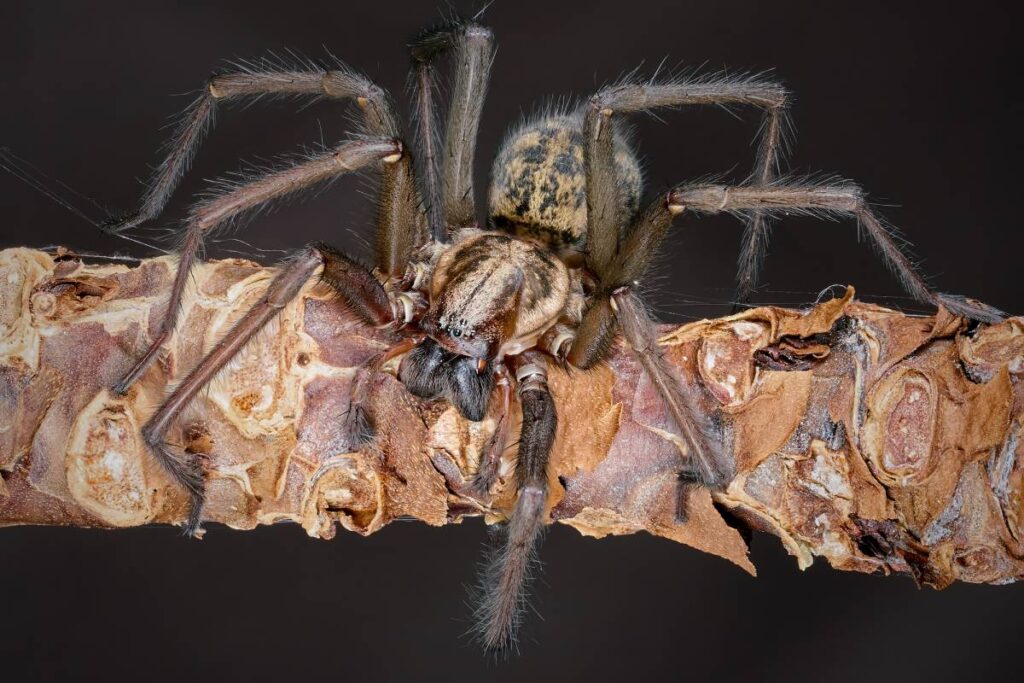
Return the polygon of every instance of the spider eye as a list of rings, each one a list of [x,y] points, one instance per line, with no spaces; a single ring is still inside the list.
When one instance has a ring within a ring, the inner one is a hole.
[[[461,331],[458,329],[454,329],[451,334],[455,337],[457,338],[461,336]]]

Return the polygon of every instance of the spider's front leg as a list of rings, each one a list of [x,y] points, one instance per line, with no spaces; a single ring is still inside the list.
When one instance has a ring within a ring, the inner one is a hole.
[[[494,52],[494,37],[490,29],[474,22],[453,21],[424,31],[411,44],[411,54],[415,62],[416,103],[420,149],[423,153],[420,175],[434,239],[441,239],[447,227],[469,227],[477,224],[473,178],[473,164],[476,148],[476,140]],[[440,55],[451,52],[456,72],[453,76],[446,129],[442,140],[437,140],[433,127],[434,107],[432,96],[434,85],[433,64]],[[436,155],[440,155],[440,174],[435,165]]]
[[[622,286],[597,298],[585,316],[567,350],[566,359],[571,365],[583,369],[592,367],[607,355],[617,329],[621,331],[632,352],[645,371],[679,429],[686,445],[686,458],[680,470],[680,481],[686,486],[693,484],[718,489],[726,485],[733,475],[734,463],[710,420],[697,407],[691,389],[684,387],[677,373],[666,359],[657,341],[657,331],[642,302],[630,286]]]
[[[167,434],[178,416],[191,401],[242,348],[286,306],[319,271],[321,280],[330,286],[369,323],[380,325],[391,321],[391,304],[383,289],[370,273],[340,252],[326,245],[316,245],[303,250],[283,268],[272,281],[263,296],[190,372],[145,424],[142,432],[144,440],[164,467],[189,492],[190,504],[185,529],[186,534],[195,535],[199,528],[204,500],[205,478],[200,456],[188,453],[166,441]]]
[[[686,444],[686,460],[681,470],[681,481],[698,483],[713,488],[724,486],[731,477],[734,462],[707,418],[698,410],[688,389],[683,386],[677,373],[665,359],[658,344],[655,326],[634,289],[637,281],[646,271],[675,215],[666,198],[654,201],[638,218],[627,236],[609,259],[600,266],[598,290],[570,342],[559,350],[570,365],[587,370],[607,356],[617,330],[621,332],[668,409]]]
[[[514,645],[528,588],[529,574],[544,524],[544,517],[548,491],[547,468],[557,429],[557,411],[547,384],[547,375],[543,356],[536,352],[527,352],[509,359],[516,377],[522,416],[516,471],[517,500],[504,530],[503,545],[495,549],[484,575],[479,604],[476,610],[480,638],[487,650],[502,651]]]

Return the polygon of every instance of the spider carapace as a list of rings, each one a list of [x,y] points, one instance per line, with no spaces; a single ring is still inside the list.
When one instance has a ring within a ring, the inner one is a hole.
[[[492,31],[474,22],[454,21],[425,31],[412,41],[414,132],[407,138],[386,92],[344,65],[243,63],[212,77],[180,123],[136,213],[108,221],[107,228],[116,234],[158,216],[190,162],[219,102],[282,95],[355,101],[361,113],[361,131],[336,147],[228,185],[192,208],[182,242],[181,258],[163,325],[114,389],[123,393],[146,372],[175,328],[183,290],[205,236],[244,213],[272,201],[362,169],[380,173],[373,269],[322,243],[304,248],[282,266],[261,299],[174,389],[142,430],[151,451],[190,493],[191,506],[185,531],[195,534],[202,518],[205,482],[203,460],[167,442],[179,413],[231,358],[311,280],[318,277],[357,318],[392,335],[393,347],[367,363],[365,373],[381,371],[386,361],[398,359],[398,378],[417,397],[448,400],[471,421],[496,413],[496,430],[473,478],[452,492],[488,504],[505,448],[516,444],[515,486],[518,493],[502,545],[486,573],[478,613],[481,639],[487,648],[504,649],[515,641],[531,557],[544,522],[548,457],[557,429],[556,405],[547,387],[546,370],[553,362],[584,371],[602,360],[619,334],[650,376],[688,448],[679,461],[680,487],[725,485],[734,462],[714,422],[694,408],[696,387],[686,387],[658,351],[653,324],[635,290],[674,218],[684,213],[735,213],[746,221],[739,276],[740,299],[752,291],[773,212],[797,212],[855,217],[891,269],[914,297],[984,322],[998,319],[1000,313],[968,299],[932,293],[853,183],[779,180],[778,159],[784,136],[787,93],[781,85],[759,76],[708,75],[615,83],[573,106],[550,109],[514,129],[494,159],[486,223],[478,222],[472,174],[477,132],[494,49]],[[707,104],[758,108],[764,117],[755,169],[741,184],[683,184],[642,204],[642,173],[621,121],[637,111]],[[374,438],[365,382],[353,381],[345,429],[356,443]],[[435,67],[442,56],[452,63],[451,89],[443,125],[435,101]],[[508,433],[506,413],[515,395],[523,414],[518,440]]]

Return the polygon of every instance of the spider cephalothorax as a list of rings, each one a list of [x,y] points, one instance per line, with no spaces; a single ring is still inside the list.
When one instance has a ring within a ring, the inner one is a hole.
[[[570,295],[570,277],[567,267],[543,245],[501,232],[466,230],[455,236],[456,242],[440,256],[433,270],[429,292],[430,306],[420,325],[437,342],[454,353],[475,358],[492,359],[518,354],[535,346],[540,336],[554,325],[567,303]]]
[[[970,300],[931,292],[853,184],[779,181],[776,177],[787,96],[781,85],[758,77],[715,76],[621,83],[603,89],[576,107],[543,114],[514,130],[497,154],[492,173],[487,230],[478,222],[472,176],[477,130],[493,52],[492,32],[474,23],[454,22],[425,32],[412,42],[416,164],[386,93],[340,63],[327,68],[251,63],[214,77],[185,115],[137,213],[107,224],[115,233],[156,217],[187,167],[218,102],[274,94],[355,100],[363,114],[362,134],[319,155],[228,187],[193,208],[182,245],[182,255],[162,327],[114,391],[125,392],[146,372],[173,331],[188,275],[206,234],[243,213],[275,199],[361,169],[376,169],[381,175],[373,271],[326,244],[308,246],[282,267],[262,298],[190,372],[145,425],[142,434],[156,456],[191,495],[186,530],[195,534],[201,520],[205,483],[202,459],[166,442],[178,415],[221,368],[314,277],[330,286],[355,317],[392,335],[393,347],[368,362],[360,376],[380,371],[400,356],[398,377],[416,397],[447,400],[472,421],[497,412],[497,426],[478,469],[466,485],[453,486],[452,493],[487,507],[506,447],[516,447],[515,506],[509,517],[503,549],[485,578],[486,594],[478,610],[483,641],[490,648],[505,648],[515,636],[530,557],[544,521],[548,482],[546,468],[557,425],[556,405],[547,388],[545,367],[553,362],[584,370],[600,362],[619,333],[652,380],[678,430],[682,444],[678,468],[681,491],[692,485],[719,487],[728,481],[734,464],[718,426],[693,409],[695,387],[685,388],[659,352],[653,325],[635,291],[673,219],[683,213],[735,213],[747,221],[739,279],[741,297],[752,289],[772,211],[853,216],[875,243],[882,257],[914,296],[984,322],[998,319],[999,313]],[[759,154],[751,179],[739,185],[682,185],[640,207],[642,178],[636,154],[618,122],[632,112],[697,104],[750,105],[765,112]],[[444,135],[435,134],[434,61],[447,53],[455,65]],[[352,381],[347,443],[373,438],[365,381]],[[510,438],[507,413],[514,392],[523,416],[518,439]]]

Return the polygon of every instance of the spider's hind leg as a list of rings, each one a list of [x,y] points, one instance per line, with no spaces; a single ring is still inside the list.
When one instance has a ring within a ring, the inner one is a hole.
[[[613,136],[615,118],[634,113],[659,109],[703,105],[726,107],[733,105],[752,106],[764,111],[755,166],[751,175],[752,183],[769,184],[778,173],[780,157],[784,148],[789,94],[781,84],[755,75],[711,74],[707,75],[648,82],[624,82],[604,88],[591,97],[585,109],[584,120],[588,217],[588,264],[598,275],[614,257],[619,238],[620,216],[615,207],[617,186],[621,179],[615,171]],[[757,210],[749,212],[743,243],[738,280],[738,299],[746,298],[753,289],[770,227],[767,212]]]

